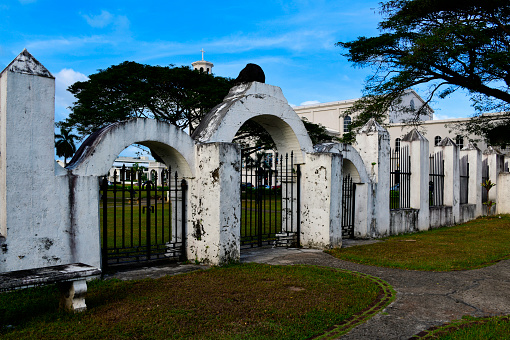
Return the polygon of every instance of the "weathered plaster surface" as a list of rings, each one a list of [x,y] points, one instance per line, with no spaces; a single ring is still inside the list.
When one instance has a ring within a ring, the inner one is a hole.
[[[293,110],[288,103],[279,87],[256,82],[250,82],[233,87],[223,102],[211,110],[201,122],[191,137],[201,143],[218,142],[232,142],[237,132],[246,121],[253,120],[266,129],[274,141],[280,154],[284,154],[294,152],[296,159],[296,164],[304,163],[305,152],[312,152],[313,148],[311,141],[301,119]]]
[[[341,171],[342,157],[340,154],[330,153],[313,153],[307,155],[307,162],[302,168],[302,197],[301,210],[302,214],[301,221],[301,242],[304,247],[312,248],[325,249],[341,246],[341,197],[342,175]]]
[[[195,152],[193,139],[187,134],[173,125],[151,119],[138,118],[112,124],[94,133],[84,142],[67,167],[73,174],[83,176],[101,176],[107,173],[114,161],[125,148],[134,143],[142,144],[149,147],[154,151],[164,160],[166,164],[172,167],[172,171],[177,171],[182,177],[190,177],[194,176]]]
[[[241,215],[240,192],[240,150],[236,144],[221,143],[197,144],[197,176],[191,183],[190,189],[188,233],[188,259],[217,265],[240,260],[240,219]]]

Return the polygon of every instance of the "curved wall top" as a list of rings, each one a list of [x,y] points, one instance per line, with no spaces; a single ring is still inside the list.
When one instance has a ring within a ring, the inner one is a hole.
[[[304,152],[313,152],[312,142],[300,118],[289,105],[280,88],[262,83],[256,82],[250,82],[233,87],[223,102],[211,110],[203,119],[191,137],[201,143],[217,142],[232,142],[236,134],[243,124],[250,119],[256,122],[266,129],[275,143],[280,154],[289,153],[293,151],[298,163],[304,163]]]
[[[371,182],[369,174],[367,172],[366,167],[358,151],[348,144],[334,143],[324,143],[315,146],[314,148],[315,152],[324,152],[337,153],[342,154],[343,159],[350,161],[355,168],[359,176],[360,183],[369,183]],[[349,164],[348,167],[343,168],[350,168],[352,164]]]
[[[112,124],[90,135],[81,146],[67,167],[74,175],[89,176],[103,176],[108,172],[114,161],[123,150],[130,145],[135,143],[147,146],[163,159],[166,165],[172,167],[172,171],[178,171],[179,175],[185,177],[194,177],[195,153],[194,140],[187,134],[171,124],[150,119],[138,118]]]

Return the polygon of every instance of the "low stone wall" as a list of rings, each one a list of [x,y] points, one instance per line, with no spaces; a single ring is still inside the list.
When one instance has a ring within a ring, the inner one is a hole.
[[[418,209],[401,209],[397,210],[390,210],[390,235],[394,235],[406,233],[410,233],[419,231],[417,224],[419,211]]]
[[[451,206],[439,206],[435,207],[429,207],[430,219],[430,224],[429,228],[436,228],[444,226],[449,226],[458,223],[455,219],[453,215],[453,210]]]
[[[477,209],[476,204],[461,204],[460,207],[460,219],[457,223],[464,223],[471,220],[475,219],[477,217],[476,210]]]

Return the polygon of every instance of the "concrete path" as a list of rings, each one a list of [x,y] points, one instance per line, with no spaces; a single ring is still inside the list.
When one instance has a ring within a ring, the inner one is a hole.
[[[397,294],[396,300],[381,313],[344,335],[341,339],[408,339],[412,336],[433,326],[437,326],[468,315],[479,317],[486,316],[510,314],[510,260],[500,262],[490,267],[468,271],[444,272],[446,273],[410,271],[384,268],[361,265],[339,260],[321,251],[301,249],[264,249],[260,248],[242,252],[242,262],[254,262],[278,265],[305,264],[340,268],[364,273],[381,278],[393,286]]]

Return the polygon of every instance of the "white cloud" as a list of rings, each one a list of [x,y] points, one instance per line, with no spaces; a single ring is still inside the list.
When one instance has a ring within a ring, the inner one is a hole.
[[[67,108],[72,105],[76,98],[66,89],[71,85],[78,81],[84,81],[89,80],[87,76],[79,72],[75,71],[71,69],[64,68],[59,72],[55,75],[55,100],[57,115],[57,120],[65,119],[68,113]]]
[[[114,16],[110,13],[107,11],[103,10],[102,9],[101,14],[95,16],[83,15],[89,25],[96,28],[103,28],[107,26],[111,23],[112,23]]]
[[[319,104],[320,104],[320,101],[314,100],[310,101],[306,101],[301,103],[300,106],[310,105]]]

